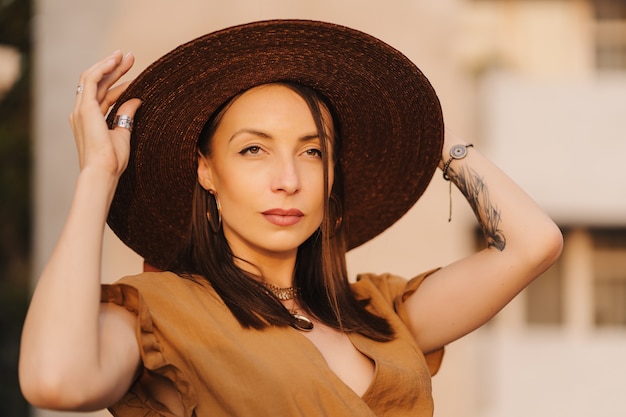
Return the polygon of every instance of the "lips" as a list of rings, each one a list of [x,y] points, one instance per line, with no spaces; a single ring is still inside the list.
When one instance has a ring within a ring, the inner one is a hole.
[[[267,221],[275,225],[280,226],[289,226],[293,225],[297,223],[303,218],[304,214],[300,210],[294,209],[284,209],[277,208],[273,209],[267,210],[261,213]]]

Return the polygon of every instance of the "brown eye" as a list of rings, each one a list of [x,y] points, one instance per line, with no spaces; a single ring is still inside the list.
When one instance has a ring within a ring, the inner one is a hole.
[[[314,148],[310,149],[308,149],[308,150],[304,152],[309,156],[318,157],[318,158],[322,158],[322,154],[321,150]]]
[[[261,149],[259,146],[251,146],[244,149],[239,152],[242,155],[249,154],[254,155],[258,155],[256,154],[260,153]]]

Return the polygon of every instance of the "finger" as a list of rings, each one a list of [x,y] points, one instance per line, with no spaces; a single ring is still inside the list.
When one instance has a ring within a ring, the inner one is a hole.
[[[130,133],[132,132],[133,122],[134,117],[137,110],[141,104],[141,100],[137,99],[131,99],[122,104],[119,108],[117,112],[113,128],[114,131],[126,137],[130,137]]]
[[[116,51],[109,56],[99,61],[81,73],[76,90],[75,110],[82,104],[84,97],[95,97],[97,90],[97,85],[107,73],[111,72],[122,60],[122,55],[121,51]]]
[[[125,169],[128,163],[130,152],[130,139],[132,128],[132,121],[137,110],[141,103],[140,99],[132,99],[120,105],[116,118],[116,125],[113,126],[111,137],[118,157],[120,173]],[[128,119],[131,124],[125,124]]]
[[[110,87],[132,68],[134,61],[134,56],[131,52],[124,55],[120,51],[116,51],[110,56],[93,65],[82,74],[77,88],[78,98],[76,101],[75,107],[81,106],[85,100],[94,98],[99,103],[105,98]]]
[[[130,52],[125,55],[122,58],[119,62],[110,72],[103,75],[102,80],[98,84],[98,88],[97,97],[98,101],[102,101],[107,95],[112,86],[119,81],[121,77],[125,75],[133,66],[135,61],[134,55]]]
[[[107,93],[100,105],[101,110],[102,114],[106,114],[109,110],[112,105],[118,100],[121,95],[126,89],[130,83],[130,80],[121,84],[110,89]]]
[[[118,77],[125,73],[131,67],[134,60],[128,53],[125,60],[120,51],[116,51],[108,57],[93,65],[81,74],[80,81],[82,88],[78,92],[73,112],[73,120],[72,125],[75,131],[79,131],[84,124],[95,126],[100,123],[105,127],[104,121],[102,118],[106,111],[101,109],[100,98],[97,97],[100,86],[104,84],[108,86],[110,82],[114,82],[118,78],[109,78],[108,83],[105,79],[108,74],[115,74],[114,77]],[[121,66],[121,70],[116,71],[116,69]]]

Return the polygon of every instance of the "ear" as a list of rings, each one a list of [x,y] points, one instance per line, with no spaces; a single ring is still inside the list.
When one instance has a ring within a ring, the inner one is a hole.
[[[210,160],[200,152],[198,152],[198,166],[197,171],[198,181],[201,186],[206,190],[215,190],[215,185],[213,179],[213,169]]]

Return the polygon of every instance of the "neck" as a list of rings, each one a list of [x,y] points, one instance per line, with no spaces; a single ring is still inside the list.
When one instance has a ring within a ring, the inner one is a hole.
[[[292,287],[295,268],[296,254],[288,256],[262,256],[258,255],[253,257],[235,257],[235,264],[244,271],[259,277],[266,282],[282,288]]]

